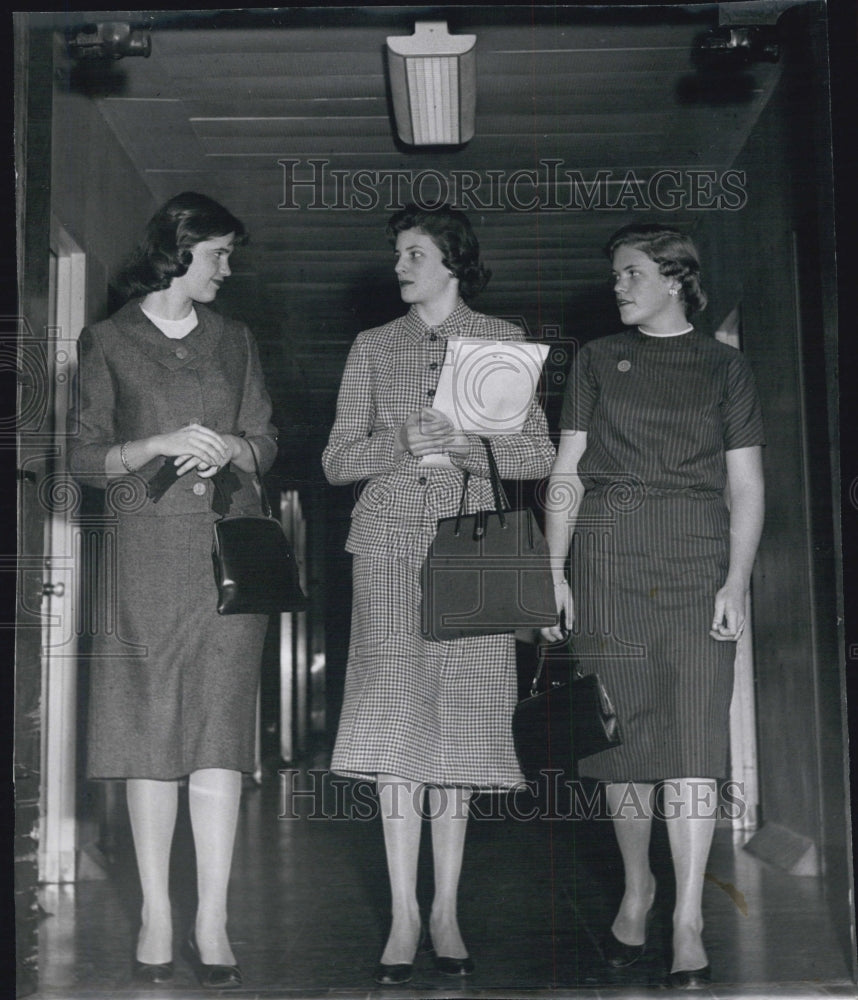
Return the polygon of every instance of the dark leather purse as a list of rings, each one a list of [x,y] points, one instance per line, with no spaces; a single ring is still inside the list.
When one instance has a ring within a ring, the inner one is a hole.
[[[274,517],[263,485],[255,450],[248,441],[253,456],[263,516],[249,515],[223,516],[214,523],[212,556],[215,581],[218,591],[217,612],[222,615],[237,614],[267,614],[305,610],[307,599],[301,587],[298,566],[293,549],[280,524]]]
[[[553,625],[558,621],[547,545],[531,509],[512,510],[503,490],[490,442],[482,438],[488,459],[495,509],[465,514],[469,471],[464,472],[464,482],[457,516],[439,520],[436,534],[422,566],[422,632],[427,638],[439,641],[474,636],[508,633],[518,630]]]
[[[542,772],[550,770],[572,771],[575,761],[621,745],[622,741],[619,722],[607,692],[596,674],[582,674],[572,655],[567,639],[560,642],[541,646],[529,696],[518,703],[513,714],[513,735],[516,752],[522,772],[528,780],[537,780]]]

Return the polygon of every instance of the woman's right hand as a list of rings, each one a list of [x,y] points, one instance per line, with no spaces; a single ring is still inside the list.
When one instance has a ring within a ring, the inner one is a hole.
[[[558,624],[540,629],[540,634],[545,641],[552,642],[558,642],[568,638],[571,627],[575,620],[574,609],[574,599],[570,588],[565,580],[554,584],[555,599],[558,613]]]
[[[197,468],[203,471],[213,468],[218,469],[229,461],[232,453],[229,444],[220,434],[202,425],[193,423],[175,431],[158,436],[157,445],[159,453],[167,457],[176,457],[179,476],[183,475],[192,469]]]

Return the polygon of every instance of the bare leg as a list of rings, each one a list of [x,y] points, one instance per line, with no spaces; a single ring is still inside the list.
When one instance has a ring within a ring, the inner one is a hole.
[[[646,936],[646,917],[655,896],[656,882],[650,868],[649,851],[652,819],[651,796],[653,788],[652,784],[612,783],[606,787],[607,801],[624,867],[624,895],[611,929],[618,941],[630,945],[642,945]]]
[[[392,921],[390,933],[380,961],[385,965],[412,964],[417,949],[420,930],[420,915],[416,892],[417,869],[422,821],[422,803],[424,784],[392,775],[378,774],[377,779],[392,903]]]
[[[464,959],[468,954],[459,930],[457,914],[457,896],[469,813],[470,789],[461,787],[430,787],[429,793],[434,869],[435,892],[430,919],[430,931],[434,949],[439,956]]]
[[[171,848],[177,813],[178,782],[147,779],[128,779],[126,783],[126,795],[143,898],[141,924],[136,953],[138,961],[150,964],[166,963],[172,960],[172,918],[169,894],[169,873]]]
[[[702,897],[705,870],[715,826],[717,799],[717,782],[704,779],[683,778],[666,782],[664,786],[664,810],[676,882],[676,901],[673,918],[673,962],[671,971],[702,969],[708,962],[701,935],[703,930]]]
[[[236,960],[227,936],[227,896],[241,791],[241,772],[232,770],[212,768],[198,770],[192,773],[189,780],[189,807],[197,861],[198,906],[195,924],[195,932],[201,960],[205,964],[234,965]]]

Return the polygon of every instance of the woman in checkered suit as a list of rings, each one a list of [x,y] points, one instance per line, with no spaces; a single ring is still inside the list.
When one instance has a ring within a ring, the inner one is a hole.
[[[409,982],[423,924],[416,896],[416,873],[424,801],[429,801],[436,889],[427,926],[439,970],[460,977],[474,967],[457,925],[457,894],[471,790],[511,788],[521,780],[511,736],[511,719],[517,696],[513,635],[491,636],[437,642],[424,639],[420,626],[420,569],[440,519],[456,514],[465,470],[469,470],[468,510],[493,508],[486,455],[478,436],[458,431],[432,404],[449,336],[521,341],[525,334],[510,323],[472,311],[464,302],[483,288],[490,274],[479,261],[479,244],[465,215],[446,206],[430,211],[411,205],[391,218],[388,229],[401,296],[410,309],[404,317],[357,335],[342,378],[335,423],[322,459],[327,478],[334,484],[367,481],[353,512],[347,550],[353,554],[354,605],[343,709],[332,760],[334,772],[377,782],[392,896],[392,927],[375,976],[380,984]],[[554,455],[542,409],[534,401],[521,432],[493,439],[493,448],[502,477],[538,479],[547,475]],[[422,464],[423,455],[449,455],[447,466]]]

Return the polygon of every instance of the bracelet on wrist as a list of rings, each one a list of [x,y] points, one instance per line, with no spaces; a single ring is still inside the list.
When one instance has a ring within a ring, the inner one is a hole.
[[[570,586],[566,580],[560,581],[554,581],[554,588],[561,587],[567,588]]]
[[[127,457],[126,450],[128,442],[123,442],[120,447],[120,459],[123,466],[128,473],[133,473],[138,471],[130,465]]]

